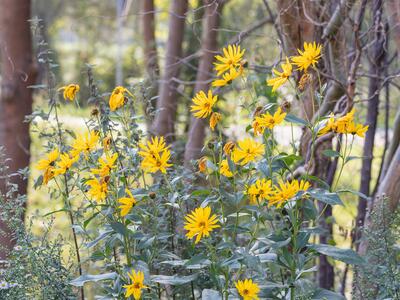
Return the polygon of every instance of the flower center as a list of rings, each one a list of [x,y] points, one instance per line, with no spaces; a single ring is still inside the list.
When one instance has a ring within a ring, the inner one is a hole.
[[[249,294],[249,290],[248,289],[244,289],[243,292],[244,295],[248,295]]]
[[[199,227],[205,228],[203,227],[205,227],[205,223],[206,222],[202,221],[199,223]]]
[[[134,283],[133,285],[134,289],[140,289],[141,287],[140,288],[140,283]]]

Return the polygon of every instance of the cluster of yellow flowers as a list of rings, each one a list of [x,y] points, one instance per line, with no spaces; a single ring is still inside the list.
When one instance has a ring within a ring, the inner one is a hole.
[[[254,135],[256,135],[263,134],[266,128],[270,129],[271,130],[277,125],[278,125],[283,122],[287,114],[284,112],[282,112],[282,110],[279,106],[277,110],[272,116],[269,112],[263,114],[259,116],[255,116],[255,117],[252,124]]]
[[[273,68],[273,72],[277,77],[267,80],[268,86],[272,86],[272,91],[275,91],[287,81],[292,74],[293,70],[293,65],[297,66],[297,70],[303,71],[307,73],[310,66],[315,67],[316,64],[321,56],[322,45],[314,43],[308,43],[304,42],[304,50],[298,50],[299,55],[291,57],[290,60],[286,56],[285,62],[281,64],[281,72]]]
[[[223,49],[223,56],[219,55],[214,56],[217,61],[214,63],[217,76],[223,76],[213,81],[212,86],[215,87],[222,87],[230,84],[243,73],[243,67],[242,60],[245,50],[241,51],[240,46],[230,45]],[[203,91],[199,91],[193,98],[192,100],[194,104],[191,106],[191,110],[196,118],[202,119],[210,116],[210,120],[209,124],[212,131],[214,131],[215,127],[221,119],[221,114],[212,110],[218,100],[218,96],[213,94],[213,93],[210,89],[207,94]]]
[[[236,142],[229,141],[225,143],[219,157],[218,170],[220,175],[229,178],[236,176],[242,168],[249,170],[253,168],[252,163],[262,159],[266,152],[264,143],[257,141],[257,136],[262,135],[283,122],[287,114],[279,106],[274,113],[267,111],[258,110],[252,122],[254,138],[248,137]],[[268,207],[275,206],[279,209],[299,194],[310,189],[310,183],[304,180],[289,180],[260,178],[245,186],[244,192],[247,196],[251,205],[260,205],[267,202]],[[43,183],[46,184],[57,175],[65,174],[81,156],[88,161],[91,153],[97,147],[100,137],[96,131],[90,131],[82,135],[77,136],[69,147],[69,151],[62,153],[57,148],[47,154],[45,159],[40,160],[37,165],[38,169],[43,171]],[[112,154],[110,147],[113,138],[108,136],[103,139],[104,156],[98,157],[97,168],[90,168],[90,178],[84,183],[89,187],[88,196],[97,201],[103,201],[107,198],[110,178],[115,178],[116,164],[119,158],[117,153]],[[267,80],[267,84],[275,91],[289,80],[295,66],[306,75],[310,67],[315,67],[321,56],[322,46],[315,43],[304,43],[304,50],[298,50],[299,55],[288,58],[281,65],[281,71],[274,69],[275,78]],[[141,169],[147,173],[154,173],[159,172],[166,174],[168,168],[172,166],[170,162],[171,156],[170,148],[163,137],[154,136],[145,142],[140,142],[138,154],[141,158]],[[243,74],[243,57],[245,50],[236,45],[230,45],[222,50],[223,54],[215,56],[216,62],[214,63],[218,78],[212,82],[212,87],[222,87],[230,84],[237,78]],[[194,239],[194,243],[198,244],[203,238],[208,237],[216,229],[220,227],[218,214],[213,214],[210,206],[196,208],[186,215],[184,225],[187,239]],[[196,118],[201,119],[210,118],[209,123],[210,127],[213,132],[221,118],[221,114],[215,111],[215,106],[218,101],[218,97],[211,89],[206,92],[201,90],[193,97],[191,111]],[[335,118],[332,114],[322,129],[318,131],[318,136],[331,132],[343,134],[351,134],[363,137],[369,127],[354,122],[354,109],[343,117]],[[143,272],[133,270],[128,274],[130,284],[122,286],[126,289],[125,298],[132,297],[136,300],[141,298],[142,290],[148,288],[144,283],[145,277]],[[260,287],[250,279],[237,280],[235,285],[239,295],[245,300],[257,300]],[[134,97],[125,87],[116,86],[109,99],[110,111],[115,111],[124,106],[127,100],[126,95]],[[119,208],[121,217],[126,217],[131,211],[137,202],[130,190],[126,187],[125,192],[126,196],[118,199]],[[73,101],[80,88],[78,84],[71,84],[62,88],[64,99]],[[198,160],[199,172],[207,173],[208,157],[203,157]],[[228,180],[234,182],[234,178]]]
[[[268,206],[276,205],[279,209],[285,202],[293,198],[298,192],[303,191],[307,191],[310,187],[310,183],[306,181],[302,180],[301,181],[295,180],[283,182],[284,181],[279,182],[278,184],[273,186],[271,180],[259,179],[248,187],[246,193],[249,197],[250,203],[253,204],[260,204],[267,199],[268,203]]]
[[[217,54],[214,58],[218,61],[214,63],[216,72],[218,77],[222,75],[222,78],[217,79],[213,81],[212,86],[217,87],[222,87],[231,84],[233,80],[240,76],[243,72],[243,68],[242,59],[245,51],[244,48],[241,52],[240,46],[232,45],[227,45],[229,47],[223,48],[223,56]]]
[[[145,172],[154,173],[160,171],[165,174],[168,167],[173,166],[168,162],[171,155],[169,148],[165,142],[164,137],[156,137],[158,136],[151,138],[151,141],[147,141],[147,144],[139,143],[139,147],[142,149],[138,153],[143,159],[141,163],[141,167]]]
[[[45,185],[52,179],[56,176],[66,173],[79,158],[79,156],[82,152],[87,158],[87,153],[95,148],[99,138],[98,134],[93,131],[84,135],[79,135],[73,142],[71,146],[71,151],[60,154],[59,150],[60,149],[56,148],[46,155],[46,158],[40,160],[36,165],[37,169],[43,171],[43,182]]]
[[[369,127],[368,125],[364,126],[363,124],[355,123],[354,118],[355,109],[354,108],[344,116],[343,116],[336,119],[332,113],[326,124],[318,133],[319,136],[332,132],[342,134],[348,134],[357,135],[363,138]]]

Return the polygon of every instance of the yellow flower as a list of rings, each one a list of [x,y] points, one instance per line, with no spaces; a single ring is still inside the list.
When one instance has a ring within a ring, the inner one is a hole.
[[[276,205],[278,208],[282,206],[287,201],[294,197],[300,191],[305,191],[309,189],[310,187],[310,183],[306,181],[302,180],[301,181],[295,180],[294,180],[290,182],[289,181],[283,182],[282,181],[276,186],[274,186],[273,191],[270,197],[269,196],[268,206]]]
[[[215,87],[223,87],[223,86],[231,84],[233,81],[235,79],[242,74],[243,70],[241,67],[239,70],[233,68],[228,72],[223,74],[221,79],[217,79],[212,82],[212,86]]]
[[[86,185],[90,186],[90,190],[88,192],[89,196],[93,199],[97,201],[102,201],[106,198],[108,190],[107,181],[103,178],[99,180],[97,179],[93,179],[86,181]]]
[[[221,114],[216,112],[213,112],[211,115],[209,124],[212,131],[214,131],[215,127],[221,119]]]
[[[276,91],[276,90],[288,80],[292,73],[292,65],[287,57],[286,58],[286,63],[281,63],[282,72],[280,72],[275,69],[273,69],[273,73],[278,76],[277,77],[267,80],[267,84],[268,86],[272,86],[272,92]]]
[[[220,174],[226,177],[232,177],[233,175],[229,167],[229,164],[227,159],[220,161],[220,166],[219,170]]]
[[[258,159],[261,158],[264,153],[265,149],[263,144],[256,141],[250,138],[246,138],[243,140],[238,142],[238,146],[233,150],[232,155],[232,159],[235,163],[239,163],[242,165],[244,165],[250,162]]]
[[[207,157],[203,156],[205,157],[201,157],[198,161],[198,164],[199,172],[205,173],[207,169],[207,159],[208,161]]]
[[[335,121],[333,113],[332,113],[329,118],[325,125],[322,129],[318,131],[318,136],[321,136],[330,132],[333,131],[335,125]]]
[[[145,172],[154,173],[158,172],[156,171],[161,171],[162,173],[166,173],[166,168],[167,168],[173,165],[168,163],[169,160],[171,155],[169,150],[164,150],[161,155],[157,153],[152,157],[145,157],[142,162],[141,166]]]
[[[349,133],[353,135],[358,135],[358,136],[363,138],[365,137],[365,133],[368,131],[369,125],[364,126],[361,124],[355,124],[354,122],[350,122],[347,127],[347,133]]]
[[[240,280],[235,283],[236,289],[237,289],[240,296],[242,296],[243,300],[258,300],[258,294],[260,290],[259,286],[250,279],[246,279],[243,281]]]
[[[81,87],[77,84],[69,84],[68,86],[64,86],[58,89],[58,91],[64,90],[63,91],[63,96],[65,100],[69,99],[67,100],[73,101],[75,98],[77,92],[79,92],[80,88]]]
[[[277,110],[273,115],[272,115],[268,112],[264,114],[259,117],[256,117],[254,122],[253,123],[254,134],[256,135],[260,133],[262,134],[266,128],[272,129],[277,125],[283,122],[284,118],[286,117],[286,113],[282,112],[281,108],[279,106]]]
[[[61,174],[65,174],[79,158],[78,156],[72,156],[71,158],[70,154],[66,153],[64,153],[60,155],[60,161],[58,161],[56,167],[57,167],[54,171],[54,176],[57,176]]]
[[[230,141],[229,141],[224,145],[223,149],[226,156],[229,156],[234,148],[235,148],[235,146],[234,142]]]
[[[41,159],[36,165],[36,169],[44,171],[43,178],[43,183],[46,185],[54,176],[54,169],[55,163],[59,156],[59,151],[56,147],[54,150],[47,154],[45,159]]]
[[[195,245],[200,241],[202,237],[207,237],[213,229],[220,227],[220,226],[216,224],[218,222],[217,217],[215,214],[211,216],[211,208],[208,206],[204,208],[201,207],[197,208],[189,214],[185,216],[186,221],[184,228],[189,231],[186,234],[186,238],[190,239],[196,236]]]
[[[302,70],[307,71],[311,64],[314,68],[315,66],[321,56],[322,45],[314,43],[308,43],[304,42],[304,50],[302,51],[298,49],[299,50],[297,50],[300,55],[292,57],[292,61],[298,68],[298,70]]]
[[[249,186],[246,192],[247,195],[249,195],[251,205],[252,204],[259,204],[266,200],[269,195],[271,194],[272,190],[272,181],[270,180],[262,179],[258,179],[255,183]]]
[[[330,117],[323,128],[318,132],[318,136],[320,136],[332,132],[344,134],[348,134],[357,135],[361,137],[365,137],[365,133],[369,127],[368,125],[365,126],[361,124],[355,123],[353,122],[355,110],[354,107],[350,112],[343,116],[335,120],[334,115],[331,113]]]
[[[151,141],[147,141],[147,144],[139,143],[139,147],[143,150],[138,152],[138,154],[144,158],[148,157],[152,157],[156,155],[158,153],[168,150],[169,146],[166,146],[166,144],[163,136],[160,137],[156,136],[151,138]]]
[[[111,112],[112,111],[114,111],[123,106],[125,102],[125,93],[126,93],[132,97],[134,97],[126,88],[121,86],[116,86],[118,87],[115,87],[109,99],[109,104]]]
[[[119,208],[121,211],[121,216],[123,217],[127,215],[135,205],[136,204],[136,200],[133,196],[131,192],[127,189],[126,188],[126,193],[130,196],[128,197],[123,197],[118,199],[118,201],[120,204]]]
[[[161,171],[162,173],[166,173],[166,168],[172,166],[172,164],[169,164],[168,161],[171,155],[170,151],[166,145],[163,137],[155,137],[146,143],[148,144],[139,143],[139,147],[143,150],[138,152],[138,153],[143,159],[141,166],[145,172],[156,173],[154,172]]]
[[[228,47],[227,48],[223,48],[223,56],[219,55],[216,55],[215,58],[218,61],[214,63],[215,67],[215,69],[217,72],[217,76],[219,76],[223,73],[229,70],[234,69],[240,66],[240,63],[244,54],[245,50],[244,48],[241,52],[240,46],[232,45],[228,45]]]
[[[347,127],[349,123],[353,122],[355,110],[354,107],[351,111],[344,116],[339,118],[334,122],[333,129],[336,133],[341,133],[345,134],[349,132],[347,132]]]
[[[83,135],[78,135],[76,139],[73,141],[72,146],[71,155],[74,156],[79,156],[81,152],[82,153],[85,153],[84,154],[87,159],[87,155],[94,149],[95,149],[99,140],[99,134],[92,130],[93,131],[87,132]]]
[[[212,92],[213,91],[209,90],[207,95],[202,91],[198,92],[193,98],[192,100],[194,104],[194,105],[191,106],[191,112],[194,112],[194,116],[197,118],[205,118],[209,116],[212,112],[212,108],[218,99],[217,95],[213,96]]]
[[[132,274],[128,273],[129,279],[130,277],[131,284],[122,286],[126,289],[125,298],[129,298],[132,294],[135,300],[139,300],[141,298],[142,290],[143,289],[148,288],[148,287],[144,285],[144,274],[142,271],[138,271],[132,270],[131,273]]]
[[[111,156],[107,156],[104,158],[100,157],[98,160],[99,164],[100,164],[100,168],[96,169],[91,169],[92,173],[101,176],[99,177],[104,177],[110,175],[111,170],[116,167],[114,165],[118,157],[118,154],[116,153]]]

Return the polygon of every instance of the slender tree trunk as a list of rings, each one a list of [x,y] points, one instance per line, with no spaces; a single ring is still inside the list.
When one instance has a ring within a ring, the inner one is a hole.
[[[32,113],[32,90],[26,87],[35,83],[36,70],[33,63],[30,25],[28,21],[30,18],[30,0],[0,0],[0,27],[1,69],[0,121],[0,145],[4,147],[6,157],[10,158],[8,165],[10,175],[22,168],[28,167],[30,156],[29,152],[30,148],[29,128],[29,124],[24,122],[25,116]],[[12,238],[12,234],[2,221],[0,223],[0,229],[5,234],[0,234],[0,259],[5,259],[8,250],[12,248],[15,242]],[[26,194],[27,188],[27,181],[16,175],[13,175],[12,181],[19,184],[19,194]],[[3,194],[5,191],[4,182],[0,182],[0,189]]]
[[[116,8],[116,46],[117,48],[115,60],[115,64],[116,68],[115,73],[115,86],[119,86],[123,84],[123,29],[123,18],[122,11],[123,13],[124,0],[119,0],[115,2]]]
[[[159,70],[157,50],[155,32],[155,8],[153,0],[142,0],[142,23],[143,33],[144,51],[145,65],[146,75],[148,79],[149,85],[148,100],[145,104],[145,113],[147,117],[147,125],[149,130],[154,116],[153,116],[157,103],[158,86]]]
[[[370,74],[374,77],[370,79],[369,83],[367,121],[369,128],[365,136],[361,174],[360,192],[368,196],[370,195],[370,186],[372,171],[372,166],[374,145],[378,114],[379,102],[379,95],[381,82],[380,78],[384,61],[385,51],[385,30],[382,24],[382,10],[383,0],[374,0],[372,10],[374,23],[375,39],[373,45],[371,56]],[[354,240],[357,250],[358,248],[358,241],[361,235],[361,231],[359,229],[363,227],[366,214],[367,202],[360,197],[358,204],[358,212],[356,220],[356,225],[353,242]]]
[[[212,63],[218,47],[217,39],[218,27],[223,1],[205,0],[205,14],[203,18],[203,25],[201,57],[200,59],[199,66],[196,78],[196,83],[194,93],[196,93],[202,90],[207,93],[210,84],[208,82],[212,77]],[[205,137],[205,130],[207,126],[207,120],[191,117],[188,141],[185,150],[185,165],[189,166],[191,160],[196,159],[200,156],[201,150],[203,146]]]
[[[164,72],[160,86],[160,97],[157,103],[157,111],[153,126],[153,132],[160,136],[164,136],[169,143],[175,138],[175,124],[177,105],[177,82],[173,80],[178,77],[180,69],[180,62],[182,51],[182,44],[184,36],[185,21],[188,3],[188,0],[172,0],[170,11],[171,9],[169,24],[169,33],[166,50],[166,55]]]

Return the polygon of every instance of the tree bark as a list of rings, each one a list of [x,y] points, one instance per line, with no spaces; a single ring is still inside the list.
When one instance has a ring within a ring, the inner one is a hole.
[[[196,77],[196,83],[194,93],[196,93],[202,90],[207,93],[210,84],[208,82],[212,77],[212,63],[218,47],[217,38],[218,28],[221,11],[223,4],[222,0],[215,1],[211,0],[204,1],[206,6],[203,21],[202,46],[201,52],[202,52]],[[191,160],[199,158],[204,143],[205,135],[205,130],[207,126],[207,119],[198,119],[191,116],[190,128],[189,130],[188,141],[186,145],[184,158],[186,166],[189,166]]]
[[[373,154],[379,106],[379,95],[381,83],[380,77],[382,73],[385,53],[385,41],[386,39],[385,30],[382,26],[382,14],[383,4],[382,0],[374,0],[372,10],[374,23],[375,39],[373,45],[371,56],[370,74],[374,77],[369,80],[368,98],[369,100],[368,105],[367,118],[366,122],[369,127],[368,131],[366,132],[363,151],[363,156],[361,172],[360,193],[370,197],[370,186],[372,171]],[[359,229],[363,227],[366,214],[367,203],[364,198],[359,197],[358,208],[358,212],[356,220],[356,224],[353,242],[354,240],[357,250],[358,248],[358,241],[361,236],[361,232]]]
[[[180,61],[182,53],[182,44],[184,35],[185,21],[188,3],[188,0],[173,0],[171,4],[171,8],[169,24],[169,34],[166,49],[166,55],[164,73],[160,86],[160,97],[157,103],[157,110],[155,119],[153,125],[153,132],[160,136],[164,136],[168,142],[173,142],[175,135],[175,124],[177,105],[177,82],[173,80],[178,77],[180,69]]]
[[[0,23],[1,71],[0,120],[0,146],[4,147],[6,157],[10,159],[8,162],[9,172],[12,176],[12,182],[18,184],[19,188],[18,192],[23,195],[27,190],[27,181],[15,174],[20,169],[28,167],[30,156],[29,152],[30,148],[29,124],[24,122],[25,116],[32,113],[32,90],[26,87],[35,83],[36,70],[32,56],[32,41],[29,21],[31,8],[29,0],[0,0],[0,7],[2,7],[0,14]],[[0,221],[0,229],[5,234],[0,234],[0,259],[5,259],[9,250],[14,246],[15,242],[12,238],[12,233],[3,222]],[[6,187],[4,182],[0,182],[0,190],[4,195]],[[7,199],[9,202],[13,199]]]
[[[158,86],[159,70],[157,50],[155,32],[155,8],[153,0],[142,0],[142,17],[143,37],[145,69],[149,84],[149,89],[148,96],[149,100],[145,104],[145,113],[147,117],[147,125],[150,130],[151,123],[154,116],[153,116],[157,103]]]

